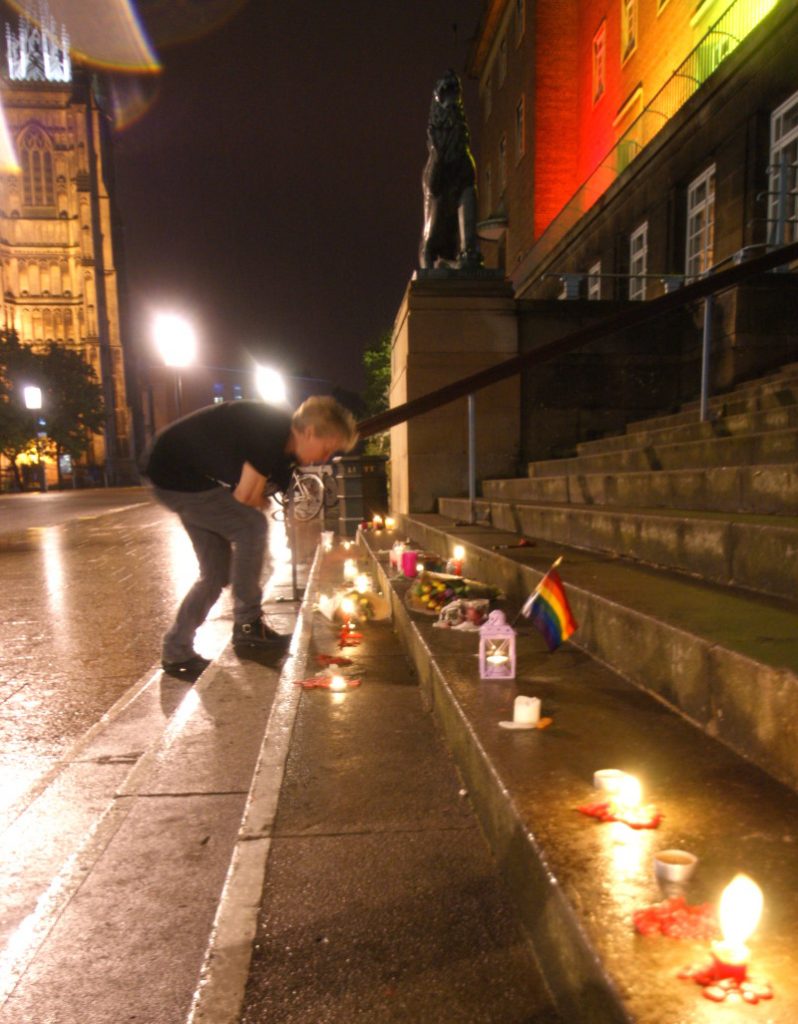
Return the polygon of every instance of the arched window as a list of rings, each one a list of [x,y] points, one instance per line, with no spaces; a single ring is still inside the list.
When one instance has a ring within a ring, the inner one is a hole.
[[[55,206],[55,196],[52,152],[44,132],[37,128],[30,128],[24,135],[20,145],[20,153],[23,176],[23,203],[27,206]]]

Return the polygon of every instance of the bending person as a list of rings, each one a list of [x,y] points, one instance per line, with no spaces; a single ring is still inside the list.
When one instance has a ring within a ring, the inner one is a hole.
[[[193,650],[194,635],[228,582],[232,587],[234,620],[233,641],[236,646],[267,648],[284,643],[287,638],[274,632],[263,619],[261,578],[268,526],[263,510],[268,501],[267,491],[287,489],[294,466],[323,463],[338,451],[351,451],[358,438],[353,415],[330,396],[309,397],[293,415],[259,401],[241,400],[208,406],[172,423],[157,434],[144,460],[143,473],[153,486],[156,499],[177,514],[192,543],[199,565],[199,576],[182,601],[163,642],[162,665],[167,672],[199,672],[209,663]]]

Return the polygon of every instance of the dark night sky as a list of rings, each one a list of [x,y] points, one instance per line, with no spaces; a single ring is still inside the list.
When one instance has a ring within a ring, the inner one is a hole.
[[[158,46],[158,8],[167,0],[142,0],[140,7],[164,66],[153,102],[141,118],[115,136],[118,203],[124,224],[129,302],[137,341],[149,345],[148,322],[155,308],[179,308],[196,322],[202,347],[201,362],[244,366],[247,353],[272,360],[287,372],[328,378],[347,389],[362,387],[361,352],[391,325],[416,262],[422,222],[421,174],[426,155],[425,132],[433,82],[450,65],[462,74],[469,41],[478,23],[482,0],[292,0],[288,3],[250,0],[223,24],[202,38],[172,46]],[[472,133],[476,127],[475,85],[467,82],[466,109]],[[183,0],[199,9],[209,0]]]

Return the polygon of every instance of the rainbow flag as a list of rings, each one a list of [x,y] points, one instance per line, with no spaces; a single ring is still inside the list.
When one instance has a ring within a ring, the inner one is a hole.
[[[563,585],[556,568],[552,567],[545,575],[536,589],[527,600],[521,610],[521,614],[530,619],[541,632],[550,651],[554,651],[562,642],[570,637],[578,627],[570,608]]]

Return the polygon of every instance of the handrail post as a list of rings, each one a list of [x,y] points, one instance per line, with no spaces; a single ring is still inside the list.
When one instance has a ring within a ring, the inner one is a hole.
[[[475,396],[472,392],[468,397],[468,477],[470,516],[471,523],[475,522],[476,478],[476,427],[475,404]]]
[[[712,336],[712,321],[714,305],[714,294],[709,294],[704,301],[703,335],[702,346],[701,377],[700,408],[700,422],[707,421],[708,413],[709,376],[710,368],[710,351]]]

